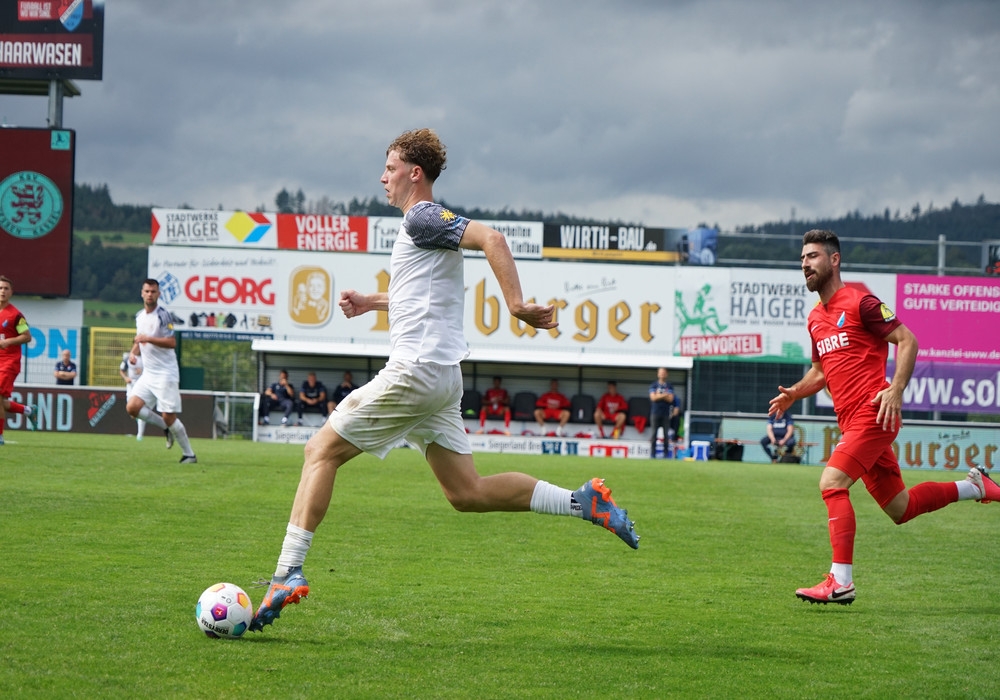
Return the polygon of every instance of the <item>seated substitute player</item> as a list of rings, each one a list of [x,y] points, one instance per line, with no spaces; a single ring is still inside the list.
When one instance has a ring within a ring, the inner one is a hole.
[[[594,421],[601,437],[605,437],[603,422],[607,419],[613,419],[614,423],[612,438],[616,439],[620,437],[624,429],[628,415],[628,400],[617,391],[617,384],[613,380],[607,382],[607,391],[599,400],[593,415]]]
[[[965,481],[951,482],[927,481],[906,489],[892,445],[900,429],[904,390],[914,369],[918,346],[915,336],[879,298],[843,284],[840,271],[841,257],[839,239],[832,231],[810,230],[803,237],[801,264],[808,290],[819,293],[820,301],[810,312],[806,324],[812,343],[812,366],[802,379],[789,388],[778,386],[779,394],[770,400],[769,415],[783,415],[795,401],[815,394],[826,386],[832,397],[841,435],[820,477],[819,488],[828,512],[828,525],[833,557],[830,571],[822,582],[810,588],[796,589],[796,596],[811,603],[851,604],[857,595],[853,579],[853,555],[857,521],[848,491],[859,478],[885,513],[898,525],[961,500],[975,500],[984,503],[1000,500],[1000,487],[987,475],[984,467],[972,467]],[[895,371],[891,383],[886,381],[888,342],[896,345]]]
[[[402,438],[421,450],[453,508],[465,512],[522,511],[581,517],[614,532],[631,547],[638,548],[638,536],[625,511],[617,507],[602,479],[593,479],[574,492],[514,471],[482,477],[476,470],[460,409],[464,383],[460,363],[469,353],[463,330],[465,290],[462,249],[482,250],[497,280],[510,315],[538,329],[555,329],[554,307],[525,302],[515,262],[501,232],[457,215],[433,201],[432,184],[445,166],[445,150],[434,131],[422,129],[401,134],[388,148],[382,180],[390,204],[402,210],[404,217],[390,255],[389,291],[363,294],[351,289],[341,291],[339,306],[348,319],[373,311],[388,311],[390,348],[387,364],[371,381],[348,396],[305,446],[305,461],[275,573],[249,629],[257,631],[276,620],[284,607],[310,593],[301,568],[316,530],[327,513],[339,467],[364,451],[383,459]]]
[[[487,418],[499,419],[503,417],[506,435],[510,435],[511,410],[510,405],[510,397],[508,391],[501,386],[503,378],[496,376],[492,379],[493,385],[484,394],[479,418],[480,424],[479,434],[485,433],[485,422]]]
[[[282,411],[281,425],[287,425],[295,404],[296,393],[289,381],[288,372],[282,368],[279,372],[278,380],[267,387],[261,401],[260,412],[263,424],[270,424],[270,411],[277,409]]]
[[[343,373],[342,381],[334,388],[333,392],[328,401],[328,413],[332,413],[341,402],[352,392],[358,388],[353,383],[353,378],[350,370]]]
[[[549,391],[541,395],[537,400],[534,416],[544,435],[546,421],[558,421],[559,424],[555,434],[562,437],[564,426],[569,422],[571,415],[570,409],[571,403],[569,399],[559,391],[559,383],[557,379],[551,379]]]
[[[325,385],[318,380],[315,372],[309,372],[299,391],[298,418],[298,425],[302,426],[304,412],[317,413],[325,417],[328,415],[327,408],[327,393]]]
[[[778,449],[789,450],[796,445],[793,416],[785,411],[780,417],[776,414],[769,414],[765,436],[761,441],[761,446],[772,462],[777,462],[779,458]]]

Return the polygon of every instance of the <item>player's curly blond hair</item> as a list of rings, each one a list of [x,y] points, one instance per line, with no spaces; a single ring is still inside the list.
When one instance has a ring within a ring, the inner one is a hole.
[[[387,148],[386,155],[393,151],[397,152],[400,159],[406,162],[419,166],[430,181],[434,182],[440,174],[446,167],[446,149],[435,132],[428,128],[422,128],[405,132],[395,139]]]

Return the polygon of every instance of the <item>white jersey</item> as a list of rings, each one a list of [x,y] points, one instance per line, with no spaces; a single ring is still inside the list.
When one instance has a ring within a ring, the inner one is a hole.
[[[143,365],[142,356],[138,355],[136,358],[136,362],[134,365],[129,362],[129,353],[124,353],[123,360],[120,366],[120,371],[126,372],[129,379],[134,383],[142,373]]]
[[[464,334],[464,257],[458,246],[469,222],[438,204],[424,201],[415,205],[407,211],[392,249],[388,293],[389,305],[390,361],[430,362],[448,365],[458,364],[470,354]]]
[[[173,348],[163,348],[147,342],[141,345],[141,355],[143,359],[143,374],[152,378],[157,378],[179,383],[179,370],[175,352]],[[137,334],[160,338],[173,337],[174,333],[170,312],[158,305],[152,313],[148,313],[144,308],[136,314],[136,326]]]

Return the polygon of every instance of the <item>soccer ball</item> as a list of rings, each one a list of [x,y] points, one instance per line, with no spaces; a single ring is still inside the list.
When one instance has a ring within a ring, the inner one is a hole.
[[[198,601],[196,608],[196,618],[200,628],[208,637],[234,639],[241,637],[246,631],[254,615],[251,600],[242,588],[231,583],[218,583],[204,590]]]

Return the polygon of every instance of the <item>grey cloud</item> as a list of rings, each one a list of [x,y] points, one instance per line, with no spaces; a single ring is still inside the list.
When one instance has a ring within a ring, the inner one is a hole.
[[[382,196],[379,180],[386,144],[403,129],[433,125],[448,145],[450,163],[435,192],[456,205],[571,212],[673,227],[715,220],[726,226],[785,218],[795,206],[799,218],[906,208],[917,202],[1000,198],[1000,161],[994,133],[1000,112],[1000,5],[984,0],[816,4],[780,0],[610,3],[593,0],[482,2],[377,0],[367,3],[173,0],[167,3],[116,0],[107,6],[104,82],[81,82],[83,96],[66,102],[65,124],[79,131],[78,182],[107,182],[117,202],[237,208],[271,205],[280,187],[302,188],[310,199]],[[45,101],[3,97],[0,112],[10,123],[44,125]]]

